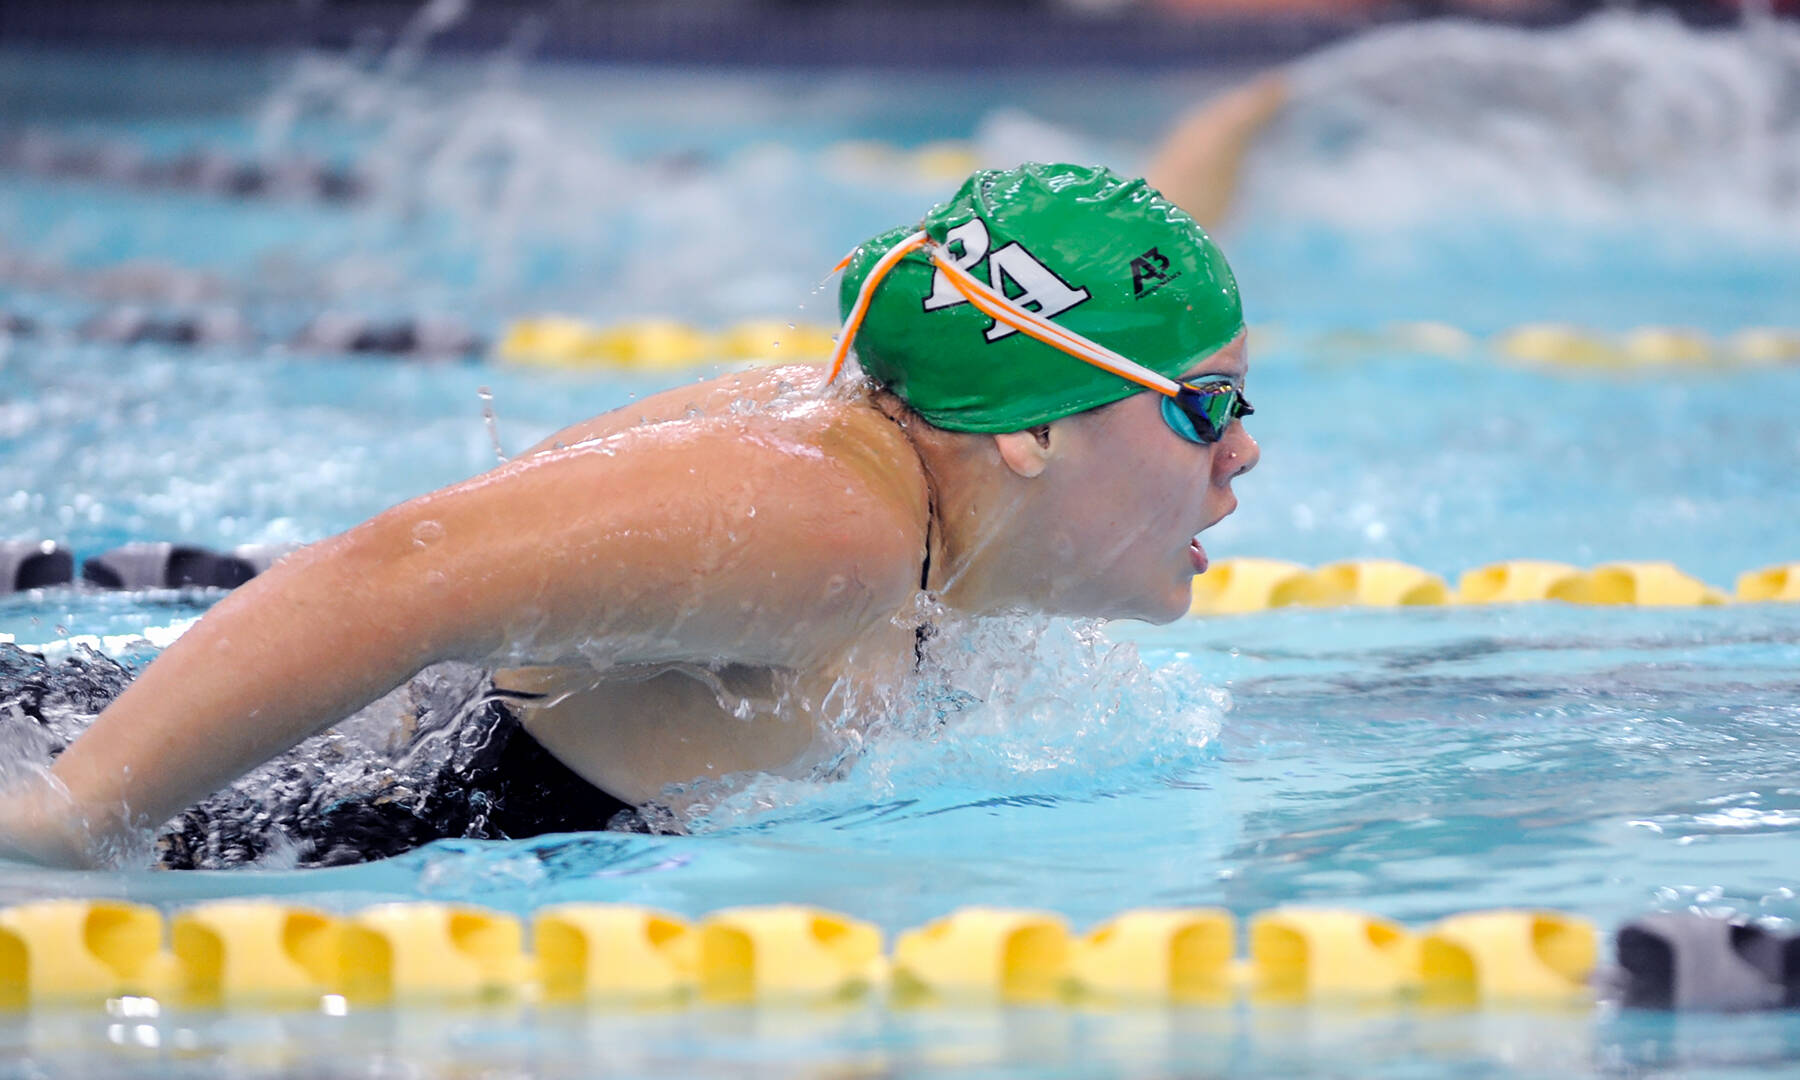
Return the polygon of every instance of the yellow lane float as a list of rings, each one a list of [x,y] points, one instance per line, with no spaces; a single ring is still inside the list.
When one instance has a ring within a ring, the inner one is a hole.
[[[598,339],[603,349],[615,359],[616,366],[645,371],[663,371],[689,368],[718,358],[718,351],[712,336],[683,324],[667,320],[646,320],[616,325],[601,332]]]
[[[1325,604],[1386,607],[1442,605],[1451,602],[1449,590],[1442,578],[1416,567],[1393,560],[1373,559],[1341,562],[1319,568],[1313,576],[1322,588]]]
[[[533,918],[533,941],[543,999],[556,1003],[584,999],[646,999],[679,997],[694,989],[697,979],[699,938],[686,921],[662,912],[637,906],[591,903],[568,903],[539,910]]]
[[[1073,943],[1069,957],[1071,978],[1084,991],[1115,997],[1220,1003],[1233,995],[1232,971],[1235,948],[1235,923],[1229,912],[1219,909],[1146,909],[1125,912],[1099,925]]]
[[[834,330],[810,325],[785,323],[777,320],[759,320],[739,323],[723,332],[718,338],[718,352],[726,359],[767,363],[823,363],[829,359],[834,345]]]
[[[1767,567],[1741,575],[1736,582],[1736,598],[1743,602],[1800,602],[1800,562]]]
[[[1396,322],[1377,329],[1345,328],[1328,331],[1313,337],[1307,343],[1308,351],[1330,356],[1347,357],[1397,353],[1412,353],[1443,357],[1460,357],[1472,349],[1476,340],[1466,332],[1448,324],[1432,322]]]
[[[162,949],[163,919],[154,908],[122,901],[57,899],[35,902],[0,909],[0,999],[17,1005],[54,1000],[90,1000],[156,993],[167,976]]]
[[[712,336],[677,322],[665,320],[645,320],[598,327],[562,317],[544,317],[512,323],[496,348],[498,358],[513,363],[550,367],[658,371],[682,369],[720,358],[718,344]]]
[[[1585,573],[1556,583],[1548,591],[1549,598],[1577,604],[1604,605],[1671,606],[1713,605],[1726,603],[1729,599],[1723,592],[1685,574],[1672,564],[1665,562],[1620,562],[1603,565]]]
[[[1730,339],[1729,347],[1732,355],[1743,362],[1759,364],[1782,363],[1800,361],[1800,332],[1771,328],[1751,328],[1739,332]]]
[[[595,329],[578,320],[553,316],[514,321],[494,348],[497,358],[510,363],[557,367],[604,367],[613,359],[602,353],[596,342]]]
[[[1713,358],[1716,349],[1710,338],[1696,331],[1678,328],[1646,327],[1634,331],[1625,337],[1624,350],[1626,357],[1634,363],[1650,365],[1677,364],[1705,364]]]
[[[1430,928],[1420,939],[1419,958],[1423,999],[1429,1003],[1465,1005],[1487,1002],[1560,1004],[1584,1002],[1592,997],[1587,981],[1598,958],[1598,936],[1592,924],[1575,917],[1544,911],[1497,910],[1468,913],[1444,919]]]
[[[1558,562],[1527,560],[1513,560],[1492,564],[1465,572],[1459,580],[1456,597],[1459,602],[1467,604],[1512,603],[1542,601],[1549,597],[1551,589],[1582,574],[1578,567]]]
[[[978,156],[968,144],[954,141],[941,141],[926,144],[908,155],[908,166],[921,179],[953,183],[959,182],[980,166]]]
[[[1320,604],[1327,601],[1327,589],[1307,568],[1295,563],[1269,559],[1238,558],[1220,561],[1193,579],[1190,615],[1236,614],[1298,604]]]
[[[1012,1001],[1044,1001],[1058,996],[1069,973],[1070,933],[1064,918],[1048,912],[971,906],[900,935],[893,954],[896,989],[903,993],[922,993],[944,997],[995,998]]]
[[[19,933],[0,924],[0,1010],[15,1010],[29,1005],[30,968],[29,949],[25,938]]]
[[[1404,350],[1449,357],[1461,356],[1469,352],[1475,345],[1474,338],[1464,330],[1448,324],[1435,322],[1405,322],[1391,325],[1388,329],[1389,336],[1397,347]]]
[[[1531,324],[1516,328],[1501,336],[1494,345],[1498,352],[1510,358],[1547,365],[1581,367],[1613,367],[1625,363],[1626,355],[1618,346],[1598,336],[1574,327],[1556,324]]]
[[[358,1002],[380,1002],[389,996],[390,957],[383,937],[350,921],[310,909],[257,900],[227,900],[198,905],[179,912],[170,923],[171,950],[176,960],[180,995],[188,1003],[208,1005],[224,1002],[315,1003],[324,995],[337,994]]]
[[[389,979],[396,999],[478,999],[510,996],[520,991],[528,982],[532,969],[524,949],[523,930],[517,918],[477,907],[424,902],[382,904],[364,910],[355,917],[355,924],[378,935],[386,945],[390,964]]]
[[[495,347],[495,357],[507,363],[554,368],[657,372],[681,370],[715,362],[820,363],[831,357],[834,329],[769,320],[746,321],[714,334],[671,320],[643,320],[600,326],[561,316],[543,316],[512,322]]]
[[[744,1001],[756,998],[812,998],[852,995],[878,984],[886,977],[880,930],[871,924],[826,910],[796,905],[728,909],[710,915],[699,925],[698,970],[700,993],[710,1000]]]
[[[1396,922],[1352,910],[1287,907],[1261,913],[1252,920],[1250,934],[1252,986],[1256,997],[1273,1002],[1331,999],[1368,999],[1390,997],[1412,990],[1418,980],[1418,941]]]
[[[1616,562],[1586,570],[1561,562],[1512,559],[1463,572],[1454,592],[1436,575],[1408,564],[1382,559],[1345,561],[1313,569],[1281,560],[1240,558],[1218,560],[1206,574],[1194,577],[1189,615],[1202,616],[1245,613],[1292,605],[1386,607],[1449,604],[1497,604],[1551,600],[1590,605],[1683,606],[1728,604],[1733,597],[1665,562]],[[1800,601],[1800,564],[1790,562],[1747,573],[1738,578],[1737,599],[1745,602]]]

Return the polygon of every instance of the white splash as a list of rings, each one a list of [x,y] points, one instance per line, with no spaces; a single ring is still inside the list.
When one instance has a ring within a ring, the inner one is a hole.
[[[1471,215],[1563,218],[1597,225],[1662,220],[1754,231],[1800,227],[1800,25],[1761,21],[1739,30],[1697,31],[1667,16],[1611,12],[1556,31],[1520,30],[1453,21],[1408,24],[1367,34],[1297,64],[1293,105],[1258,147],[1246,187],[1255,219],[1315,221],[1378,230]]]

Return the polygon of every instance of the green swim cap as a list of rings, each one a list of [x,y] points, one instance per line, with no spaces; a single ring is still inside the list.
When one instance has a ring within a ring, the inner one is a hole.
[[[840,310],[847,315],[873,265],[894,245],[921,228],[944,247],[953,262],[1017,303],[1172,379],[1235,338],[1244,325],[1236,281],[1222,253],[1191,216],[1140,180],[1128,180],[1105,168],[1036,163],[974,173],[950,200],[932,209],[920,225],[882,232],[853,251],[840,287]],[[920,249],[905,255],[878,285],[853,345],[862,369],[938,428],[990,433],[1021,430],[1126,398],[1144,388],[991,320],[966,301]]]

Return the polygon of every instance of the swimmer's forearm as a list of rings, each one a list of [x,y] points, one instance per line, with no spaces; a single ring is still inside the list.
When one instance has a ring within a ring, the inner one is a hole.
[[[153,826],[259,764],[372,701],[436,658],[429,637],[420,634],[406,602],[380,581],[383,574],[367,538],[352,533],[297,553],[228,597],[165,651],[58,760],[53,773],[68,789],[76,815],[97,838],[120,828]]]
[[[429,664],[446,660],[485,660],[508,639],[508,622],[533,622],[519,612],[541,599],[550,560],[532,545],[554,550],[543,533],[519,528],[517,521],[552,521],[550,507],[521,496],[521,484],[479,479],[408,502],[348,532],[297,552],[225,598],[151,664],[61,757],[53,770],[73,800],[68,812],[99,841],[121,829],[153,827],[244,773],[368,704]]]

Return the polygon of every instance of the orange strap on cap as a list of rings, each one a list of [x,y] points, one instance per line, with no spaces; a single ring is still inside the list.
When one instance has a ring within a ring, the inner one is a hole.
[[[1077,333],[1028,310],[979,281],[945,257],[944,249],[921,230],[901,240],[875,263],[863,283],[842,328],[832,356],[832,366],[827,382],[833,381],[840,372],[879,283],[906,254],[927,246],[932,262],[967,301],[984,314],[1040,342],[1122,378],[1170,397],[1181,391],[1178,383]],[[844,269],[855,252],[841,260],[834,272]]]

